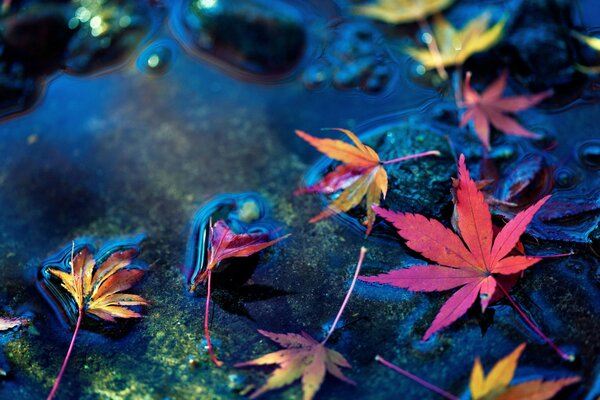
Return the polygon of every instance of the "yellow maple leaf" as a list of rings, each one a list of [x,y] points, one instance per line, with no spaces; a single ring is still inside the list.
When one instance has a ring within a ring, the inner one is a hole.
[[[518,360],[525,347],[525,344],[521,344],[509,355],[498,361],[486,377],[481,363],[478,357],[476,360],[471,375],[469,388],[473,400],[543,400],[550,399],[564,387],[579,381],[581,379],[576,376],[550,381],[544,381],[540,379],[526,382],[512,386],[510,385],[517,367]]]
[[[404,52],[419,62],[428,70],[442,66],[449,67],[462,65],[471,55],[488,50],[498,42],[502,37],[507,20],[506,15],[490,28],[490,13],[484,13],[469,22],[463,29],[458,29],[448,22],[446,18],[441,15],[435,15],[432,40],[436,41],[438,52],[432,52],[431,48],[411,47],[404,48]]]
[[[353,7],[353,12],[358,15],[361,15],[388,23],[393,24],[400,24],[413,22],[423,20],[429,16],[450,6],[456,0],[379,0],[375,3]]]

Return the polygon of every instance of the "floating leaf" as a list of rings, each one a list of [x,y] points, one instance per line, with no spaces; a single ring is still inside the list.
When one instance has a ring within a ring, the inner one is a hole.
[[[490,13],[484,13],[470,21],[463,29],[459,30],[452,26],[441,14],[435,15],[433,29],[433,40],[437,45],[437,50],[432,52],[432,48],[407,47],[403,50],[410,56],[420,63],[428,70],[438,68],[442,66],[449,67],[462,65],[471,55],[488,50],[501,39],[507,18],[503,18],[493,26],[489,27]]]
[[[542,101],[552,94],[550,90],[532,95],[503,97],[503,93],[506,87],[508,75],[506,71],[480,94],[471,87],[471,73],[467,72],[463,90],[463,106],[467,109],[462,118],[460,125],[465,126],[469,121],[473,121],[475,130],[481,142],[487,150],[490,150],[490,124],[500,131],[506,134],[531,138],[540,138],[538,135],[524,128],[516,120],[505,114],[519,112],[534,106]]]
[[[374,3],[353,7],[353,13],[392,24],[401,24],[423,20],[429,16],[445,9],[452,4],[455,0],[379,0]]]
[[[209,244],[206,268],[202,274],[198,276],[192,285],[190,291],[193,292],[198,284],[207,280],[207,293],[204,324],[207,346],[212,360],[217,366],[221,366],[222,362],[217,359],[214,353],[211,343],[208,323],[211,287],[211,278],[212,270],[221,262],[226,259],[237,257],[246,257],[256,253],[288,237],[288,235],[269,241],[269,235],[259,233],[237,234],[231,231],[231,230],[224,221],[220,220],[213,225],[211,225],[209,233]]]
[[[342,191],[338,197],[330,204],[326,210],[311,219],[310,223],[314,223],[335,214],[348,211],[357,206],[366,198],[367,218],[366,223],[367,235],[372,231],[376,216],[370,206],[379,205],[382,197],[385,198],[388,186],[388,177],[385,169],[385,165],[429,155],[439,155],[439,151],[431,151],[407,156],[387,161],[381,161],[378,155],[371,147],[364,145],[356,135],[348,130],[335,128],[348,136],[354,145],[338,140],[317,138],[301,131],[296,131],[296,134],[329,157],[343,163],[314,185],[297,190],[294,194],[313,193],[320,193],[331,194]]]
[[[377,214],[393,224],[401,237],[405,239],[408,247],[436,263],[432,265],[418,266],[395,270],[380,275],[359,278],[364,281],[373,283],[386,284],[412,291],[442,291],[459,288],[445,303],[422,339],[427,340],[433,333],[448,326],[465,314],[478,298],[484,311],[498,290],[512,300],[499,280],[502,276],[518,274],[540,261],[543,257],[535,257],[511,254],[534,215],[540,209],[550,196],[545,197],[534,205],[518,214],[502,228],[494,239],[491,215],[483,194],[471,178],[465,164],[465,158],[462,154],[459,161],[459,178],[456,193],[456,202],[457,223],[460,236],[437,221],[418,214],[392,212],[378,207],[373,207]],[[527,318],[526,321],[565,359],[572,360],[572,356],[563,352],[534,325]],[[524,313],[518,308],[521,315],[526,318]]]
[[[318,342],[305,332],[299,334],[291,333],[280,334],[259,330],[260,333],[277,343],[284,349],[263,356],[251,361],[236,364],[235,367],[240,367],[270,365],[278,365],[264,385],[251,394],[250,399],[254,399],[268,391],[280,388],[290,384],[299,379],[302,379],[303,400],[311,400],[324,382],[326,372],[345,382],[353,385],[356,383],[345,376],[339,368],[351,368],[350,364],[339,352],[326,348],[325,345],[333,332],[347,304],[356,282],[367,250],[363,246],[361,250],[355,273],[350,287],[328,334],[323,341]]]
[[[48,398],[52,399],[56,392],[72,351],[84,315],[93,315],[105,321],[116,322],[115,318],[138,318],[142,315],[127,307],[148,305],[147,301],[138,295],[122,293],[136,284],[144,274],[144,270],[133,264],[133,260],[137,255],[137,249],[113,252],[99,265],[94,257],[85,246],[78,254],[74,254],[75,243],[73,243],[70,266],[71,270],[67,272],[57,268],[50,268],[46,271],[60,280],[62,288],[67,291],[77,305],[78,317],[68,351]]]

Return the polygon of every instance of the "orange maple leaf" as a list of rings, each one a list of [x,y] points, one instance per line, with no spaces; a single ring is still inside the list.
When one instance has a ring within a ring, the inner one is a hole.
[[[529,108],[541,102],[552,94],[551,90],[527,96],[518,96],[502,97],[503,93],[506,87],[508,75],[506,71],[480,94],[471,87],[471,73],[467,72],[463,90],[463,103],[458,105],[467,109],[461,118],[460,127],[465,126],[469,121],[473,121],[474,128],[480,140],[486,149],[490,150],[490,124],[500,131],[506,134],[538,139],[539,135],[526,129],[514,119],[506,114],[519,112]]]
[[[329,157],[343,163],[327,174],[317,183],[311,186],[297,190],[294,194],[313,193],[319,193],[332,194],[342,190],[339,196],[329,205],[327,209],[311,219],[310,223],[314,223],[337,213],[346,212],[359,205],[366,196],[367,220],[366,218],[367,235],[372,231],[376,216],[371,206],[380,204],[381,198],[385,198],[388,187],[388,176],[385,169],[385,165],[425,156],[434,155],[440,155],[439,151],[430,151],[398,158],[393,160],[381,161],[378,155],[371,147],[364,145],[354,133],[346,129],[332,128],[344,133],[350,138],[354,145],[338,140],[317,138],[297,129],[296,134]]]
[[[66,367],[78,333],[84,314],[90,314],[110,322],[115,322],[115,318],[138,318],[142,315],[126,307],[148,305],[147,301],[139,295],[119,293],[134,286],[144,275],[144,271],[132,262],[137,255],[137,249],[114,252],[99,265],[86,246],[77,255],[74,255],[74,242],[71,257],[71,272],[66,272],[56,268],[51,268],[47,271],[61,281],[61,285],[72,297],[77,305],[78,317],[69,348],[57,378],[49,395],[48,400],[52,399],[56,392]]]

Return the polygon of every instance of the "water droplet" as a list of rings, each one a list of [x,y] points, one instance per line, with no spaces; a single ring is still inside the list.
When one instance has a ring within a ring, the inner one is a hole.
[[[155,43],[146,49],[139,57],[137,64],[140,69],[148,73],[155,74],[164,74],[169,69],[173,55],[173,51],[170,45],[166,43]]]
[[[577,178],[575,173],[571,169],[565,168],[561,168],[557,170],[554,176],[554,180],[557,186],[558,187],[564,189],[572,188],[577,182]]]
[[[303,83],[306,88],[311,89],[316,89],[322,87],[327,84],[330,79],[330,70],[325,65],[321,64],[315,64],[306,68],[302,76]]]

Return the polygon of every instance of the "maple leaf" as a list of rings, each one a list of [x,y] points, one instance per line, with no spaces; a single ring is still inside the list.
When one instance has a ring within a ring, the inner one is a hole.
[[[493,226],[490,212],[484,196],[470,176],[465,164],[465,156],[461,155],[459,161],[459,178],[456,193],[456,206],[457,220],[460,236],[442,225],[439,221],[416,214],[392,212],[376,206],[373,209],[396,228],[408,247],[435,262],[435,264],[405,268],[374,276],[361,276],[361,280],[372,283],[386,284],[412,291],[443,291],[459,288],[445,303],[424,335],[423,340],[427,340],[435,332],[450,325],[464,314],[479,299],[484,311],[498,289],[513,303],[513,304],[534,330],[539,334],[565,359],[572,360],[573,356],[563,352],[534,325],[516,305],[512,300],[498,278],[519,273],[540,261],[544,257],[535,257],[510,254],[513,250],[536,212],[540,209],[550,196],[545,197],[532,206],[519,213],[501,229],[494,239]]]
[[[490,124],[503,133],[530,138],[539,138],[540,136],[526,129],[511,117],[506,114],[525,110],[541,102],[552,94],[551,90],[527,96],[518,96],[502,97],[503,93],[506,87],[508,75],[505,70],[501,76],[480,94],[471,87],[471,73],[467,72],[463,90],[463,105],[458,105],[467,108],[461,120],[460,126],[465,126],[469,121],[473,121],[475,130],[481,142],[487,150],[490,150]]]
[[[451,5],[456,0],[378,0],[376,3],[358,6],[352,8],[355,14],[364,16],[392,24],[398,24],[421,21],[433,14],[443,10]]]
[[[496,363],[486,377],[479,358],[476,359],[471,375],[469,388],[473,400],[543,400],[550,399],[564,387],[580,381],[580,378],[576,376],[550,381],[545,381],[541,379],[534,380],[510,386],[512,380],[516,369],[518,360],[525,347],[525,344],[521,344],[510,354]]]
[[[256,253],[288,237],[288,235],[269,241],[269,234],[257,233],[237,234],[231,231],[231,230],[224,220],[219,220],[212,226],[212,222],[209,233],[207,263],[204,272],[195,279],[190,288],[190,292],[193,292],[198,284],[207,280],[207,291],[204,326],[208,350],[212,360],[217,366],[221,366],[222,362],[217,359],[214,353],[210,339],[209,326],[209,313],[211,286],[211,278],[212,270],[220,264],[223,260],[236,257],[246,257]]]
[[[351,368],[350,364],[339,352],[327,348],[304,332],[300,334],[290,333],[280,334],[259,330],[258,332],[282,346],[284,350],[273,352],[251,361],[235,364],[235,367],[242,367],[279,364],[278,368],[274,371],[265,384],[253,393],[249,399],[253,399],[270,390],[277,389],[292,383],[298,379],[302,378],[303,400],[311,400],[320,387],[327,372],[341,380],[350,384],[355,384],[355,382],[346,377],[339,368]]]
[[[78,317],[70,345],[60,371],[47,400],[52,399],[56,392],[66,367],[78,333],[84,315],[90,314],[110,322],[116,322],[115,318],[138,318],[142,315],[128,308],[132,306],[139,306],[148,305],[147,301],[138,295],[121,293],[135,285],[144,276],[144,271],[132,263],[137,254],[137,249],[114,252],[99,265],[86,246],[77,255],[74,255],[74,242],[71,257],[71,269],[69,273],[57,268],[49,268],[48,272],[56,277],[61,281],[61,285],[72,297],[77,307]]]
[[[471,55],[488,50],[498,42],[502,36],[507,17],[504,17],[493,26],[489,28],[490,13],[484,13],[469,22],[463,29],[458,30],[453,26],[440,14],[435,15],[431,40],[436,43],[436,48],[405,47],[403,51],[420,63],[428,70],[443,67],[461,66]]]
[[[370,205],[379,205],[382,197],[385,198],[388,186],[388,178],[385,165],[430,155],[440,155],[439,151],[429,151],[382,162],[378,155],[371,147],[364,145],[356,135],[349,130],[337,128],[332,128],[342,132],[350,138],[354,145],[338,140],[317,138],[297,129],[296,134],[327,156],[343,163],[327,174],[317,183],[311,186],[297,190],[294,194],[313,193],[319,193],[332,194],[342,190],[339,196],[330,204],[326,210],[311,219],[310,223],[314,223],[337,213],[346,212],[359,205],[366,196],[367,215],[366,224],[367,228],[366,235],[370,233],[373,227],[376,216]]]
[[[518,360],[526,344],[521,344],[512,353],[496,363],[486,378],[479,357],[475,361],[470,380],[470,387],[471,399],[476,400],[546,400],[551,398],[563,388],[580,381],[580,377],[576,376],[550,381],[539,379],[529,381],[511,386],[510,384],[513,379]],[[459,400],[458,397],[418,377],[377,355],[375,359],[383,365],[405,376],[432,391],[449,400]]]
[[[298,379],[302,379],[303,400],[311,400],[322,384],[327,372],[344,382],[355,385],[356,383],[344,375],[340,368],[351,368],[350,364],[339,352],[329,349],[325,345],[333,332],[349,300],[359,274],[367,249],[363,247],[360,252],[355,273],[352,282],[333,323],[327,335],[323,341],[319,342],[303,331],[299,334],[291,333],[280,334],[259,330],[260,333],[280,345],[285,349],[264,355],[254,360],[235,364],[235,367],[240,367],[270,365],[278,365],[265,384],[250,395],[250,399],[254,399],[268,391],[280,388],[292,383]]]

